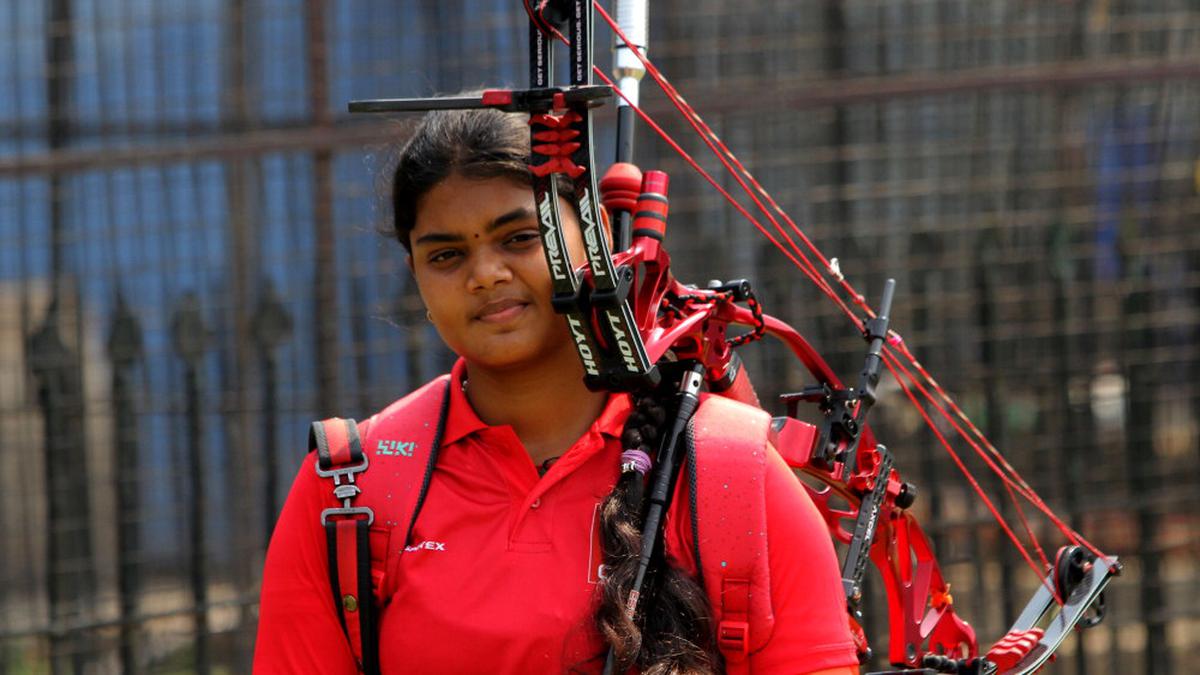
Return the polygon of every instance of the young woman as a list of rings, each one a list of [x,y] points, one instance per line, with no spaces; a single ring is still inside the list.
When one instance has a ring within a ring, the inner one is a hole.
[[[640,545],[640,496],[646,468],[622,456],[628,445],[645,447],[664,414],[658,401],[589,391],[566,322],[550,305],[550,279],[540,239],[529,173],[529,131],[525,118],[486,110],[430,113],[403,150],[393,180],[394,226],[432,323],[459,359],[452,370],[440,449],[424,503],[397,563],[380,585],[379,660],[383,673],[551,673],[600,671],[610,646],[616,650],[618,673],[721,673],[708,594],[697,580],[696,551],[684,487],[678,490],[665,529],[666,568],[652,577],[632,621],[625,616],[625,594]],[[858,673],[833,546],[820,515],[783,461],[767,447],[765,520],[774,631],[748,659],[750,673]],[[315,474],[311,455],[301,466],[270,545],[263,584],[254,672],[355,673],[358,669],[333,604],[320,511],[334,504],[328,482]],[[562,209],[573,261],[585,259],[578,222],[565,198]],[[372,536],[404,538],[404,524],[376,523]],[[698,462],[704,463],[704,434],[697,431]]]

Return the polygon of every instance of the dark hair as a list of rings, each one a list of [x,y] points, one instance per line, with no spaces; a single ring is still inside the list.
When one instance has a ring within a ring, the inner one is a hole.
[[[456,174],[471,179],[507,178],[523,185],[532,185],[532,175],[530,171],[530,130],[525,115],[501,112],[493,109],[433,111],[424,116],[411,137],[401,150],[393,172],[390,192],[393,220],[391,233],[406,249],[410,249],[410,234],[414,226],[420,199],[442,180]],[[572,182],[562,177],[557,182],[559,193],[571,202],[574,191]]]
[[[605,574],[595,619],[598,630],[616,654],[616,672],[625,672],[634,664],[645,674],[698,674],[718,671],[719,657],[715,652],[711,616],[705,592],[697,581],[660,559],[644,585],[639,611],[630,619],[624,610],[641,550],[644,476],[636,471],[623,471],[616,485],[601,506],[600,525]],[[486,109],[428,112],[401,151],[392,178],[393,235],[408,249],[420,199],[441,181],[454,174],[473,179],[508,178],[524,185],[532,185],[530,162],[530,133],[525,116]],[[623,446],[654,453],[657,430],[665,421],[665,411],[653,395],[640,397],[625,426]],[[573,184],[564,176],[557,177],[559,192],[575,207]]]
[[[646,476],[637,470],[622,470],[615,487],[602,504],[600,514],[601,543],[604,556],[605,572],[600,605],[596,615],[597,626],[605,640],[615,651],[615,673],[627,672],[634,665],[642,675],[708,674],[720,671],[721,660],[715,649],[711,612],[706,593],[697,580],[667,563],[660,552],[654,561],[645,581],[638,610],[632,618],[627,615],[626,605],[635,577],[642,545],[645,484]],[[653,454],[669,413],[655,395],[635,396],[635,404],[622,433],[622,447]]]

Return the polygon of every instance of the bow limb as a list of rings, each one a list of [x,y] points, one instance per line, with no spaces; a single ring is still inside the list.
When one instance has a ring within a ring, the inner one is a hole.
[[[1122,567],[1116,558],[1097,558],[1081,546],[1067,546],[1059,550],[1052,568],[1053,589],[1041,585],[1023,609],[1007,634],[988,651],[988,659],[999,666],[998,675],[1030,675],[1046,664],[1073,630],[1093,627],[1104,617],[1104,590],[1113,577],[1121,573]]]
[[[943,654],[958,659],[975,657],[978,651],[974,630],[955,613],[949,584],[945,581],[927,536],[911,513],[897,508],[893,505],[872,549],[872,559],[882,576],[888,595],[890,638],[889,661],[893,664],[902,664],[915,668],[921,666],[921,658],[926,654]]]

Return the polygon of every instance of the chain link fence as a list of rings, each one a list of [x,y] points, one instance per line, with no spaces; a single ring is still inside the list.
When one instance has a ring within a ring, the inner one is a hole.
[[[273,520],[304,452],[307,421],[334,414],[362,417],[445,369],[451,358],[427,324],[397,247],[374,232],[387,217],[378,183],[407,124],[344,115],[349,98],[430,95],[489,85],[524,86],[526,35],[521,3],[489,0],[13,0],[0,6],[0,464],[0,673],[245,672],[252,654],[258,577]],[[893,326],[1037,490],[1078,529],[1127,564],[1110,591],[1108,621],[1065,645],[1056,673],[1171,673],[1200,659],[1200,586],[1197,582],[1200,471],[1200,9],[1185,0],[880,0],[776,1],[659,0],[652,5],[651,56],[818,244],[869,295],[898,279]],[[681,280],[750,277],[768,311],[795,323],[846,377],[858,372],[863,346],[843,317],[664,146],[641,130],[638,160],[673,174],[669,244]],[[922,492],[918,501],[963,610],[985,640],[999,636],[1036,583],[892,383],[885,383],[876,429]],[[806,385],[806,374],[775,345],[743,350],[764,399]],[[666,99],[648,88],[643,101],[654,116],[669,120]],[[702,144],[673,119],[664,125],[698,155]],[[610,110],[601,116],[601,149],[611,141]]]

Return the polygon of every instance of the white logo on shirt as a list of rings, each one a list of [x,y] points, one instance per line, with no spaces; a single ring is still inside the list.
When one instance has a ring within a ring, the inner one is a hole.
[[[405,552],[414,552],[419,550],[444,551],[446,550],[444,542],[439,542],[427,540],[414,545],[405,547]]]
[[[416,441],[385,440],[379,440],[377,444],[376,455],[401,456],[410,457],[414,454],[416,447]]]

